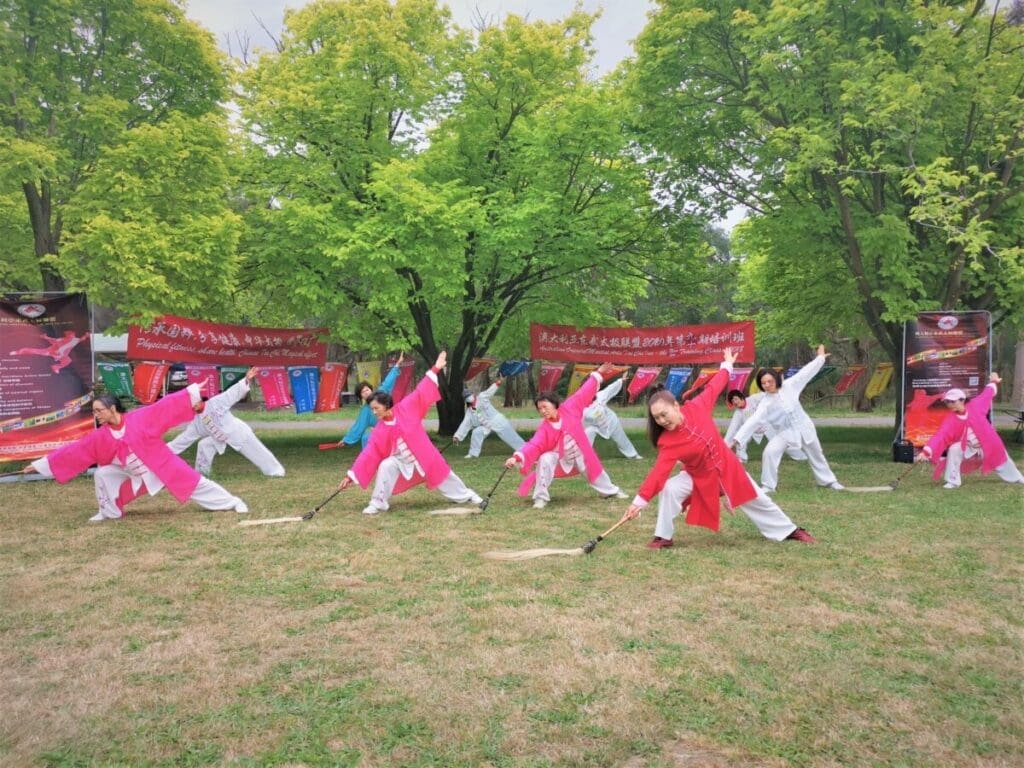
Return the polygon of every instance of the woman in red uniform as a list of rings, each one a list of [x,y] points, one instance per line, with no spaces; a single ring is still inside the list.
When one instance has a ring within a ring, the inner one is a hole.
[[[767,538],[774,541],[791,540],[813,543],[815,538],[798,526],[760,489],[722,439],[711,415],[716,400],[728,383],[735,356],[731,349],[725,349],[723,367],[708,383],[700,395],[681,406],[667,389],[654,393],[648,400],[648,434],[658,453],[655,463],[624,515],[623,520],[636,518],[653,497],[660,494],[658,519],[654,537],[647,547],[658,549],[673,546],[674,518],[687,506],[686,523],[692,525],[700,525],[718,531],[720,521],[720,496],[724,496],[730,509],[740,508]],[[678,463],[683,469],[672,478],[672,473]]]

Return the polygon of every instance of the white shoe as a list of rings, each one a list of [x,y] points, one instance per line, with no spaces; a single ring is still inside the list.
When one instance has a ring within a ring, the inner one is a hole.
[[[626,458],[630,458],[632,460],[642,460],[643,458],[641,455],[637,454],[636,455]]]
[[[469,459],[478,458],[470,454],[466,454],[464,458]]]
[[[943,485],[943,489],[949,490],[953,489],[957,489],[959,486],[948,482]]]
[[[377,515],[382,511],[371,504],[366,507],[362,510],[362,514],[367,515]]]
[[[249,508],[243,500],[237,497],[235,497],[234,511],[240,514],[244,514],[249,512]]]
[[[473,493],[469,500],[471,504],[477,505],[481,504],[483,500],[479,495]]]
[[[540,499],[535,499],[533,504],[533,508],[538,510],[543,509],[547,506],[547,501]]]
[[[89,518],[89,522],[104,522],[108,520],[116,520],[120,519],[120,515],[116,516],[108,515],[102,510],[100,510],[93,516]]]
[[[762,490],[766,495],[775,493],[777,489],[764,486],[761,487]]]
[[[828,485],[827,487],[833,490],[841,491],[845,490],[845,486],[844,486],[837,481]]]

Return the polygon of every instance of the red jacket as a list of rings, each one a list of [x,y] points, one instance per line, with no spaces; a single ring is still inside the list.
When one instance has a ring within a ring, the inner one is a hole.
[[[720,496],[725,495],[731,509],[755,499],[758,491],[737,457],[728,448],[720,435],[712,417],[714,403],[729,381],[729,371],[723,368],[709,381],[701,395],[682,405],[683,421],[675,430],[664,430],[658,441],[658,457],[637,493],[645,501],[649,501],[660,492],[679,463],[693,479],[693,491],[688,500],[689,508],[686,515],[686,524],[704,526],[717,531],[720,523]]]

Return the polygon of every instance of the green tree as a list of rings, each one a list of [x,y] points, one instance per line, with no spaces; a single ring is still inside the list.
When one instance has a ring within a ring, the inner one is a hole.
[[[217,104],[227,93],[223,62],[209,34],[186,19],[179,4],[171,0],[9,0],[0,5],[0,79],[5,93],[0,105],[0,195],[20,190],[27,215],[23,220],[31,236],[43,289],[64,290],[66,283],[59,255],[69,219],[74,218],[80,189],[91,177],[103,152],[124,142],[127,133],[146,124],[159,124],[178,113],[193,119],[218,111]]]
[[[661,0],[639,41],[630,87],[640,106],[640,124],[646,141],[664,161],[664,188],[717,214],[738,203],[748,206],[753,219],[742,235],[740,254],[757,262],[744,273],[756,282],[745,287],[746,297],[767,308],[763,320],[782,310],[789,338],[816,339],[824,329],[861,324],[894,360],[899,355],[902,321],[925,309],[987,308],[998,318],[1019,319],[1024,305],[1024,176],[1019,163],[1024,129],[1024,27],[1010,23],[999,3],[837,3],[824,0]]]
[[[146,325],[161,313],[195,317],[229,316],[237,271],[236,248],[241,232],[241,217],[231,211],[227,203],[232,181],[229,164],[231,155],[226,127],[220,115],[214,114],[195,119],[176,113],[156,125],[142,125],[123,134],[118,145],[103,150],[95,161],[94,172],[81,183],[67,221],[68,236],[57,262],[61,275],[73,286],[88,286],[90,298],[100,305],[119,309],[122,326],[130,321]]]
[[[357,349],[380,352],[400,345],[431,362],[442,347],[449,348],[449,373],[440,407],[442,431],[452,431],[462,417],[462,380],[474,355],[514,347],[506,331],[522,334],[527,320],[574,323],[607,321],[611,306],[627,305],[644,292],[651,261],[665,246],[644,169],[632,157],[621,119],[621,96],[613,87],[587,81],[591,16],[578,12],[557,23],[529,22],[515,16],[481,31],[471,46],[432,3],[408,0],[395,3],[323,3],[289,16],[282,53],[262,59],[247,83],[253,95],[245,115],[262,140],[256,162],[277,202],[254,208],[259,242],[252,243],[252,268],[260,274],[260,286],[296,308],[317,307],[338,337]],[[430,120],[430,129],[416,141],[399,141],[407,120]],[[421,88],[402,91],[401,64],[417,74]],[[463,53],[457,70],[449,59],[455,51]],[[381,23],[361,23],[362,14]]]

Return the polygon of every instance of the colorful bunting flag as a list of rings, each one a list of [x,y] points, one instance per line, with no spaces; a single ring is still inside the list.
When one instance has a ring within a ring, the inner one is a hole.
[[[850,366],[841,376],[835,387],[835,393],[841,395],[845,394],[862,376],[865,372],[866,366],[862,364],[856,364]]]
[[[336,410],[340,407],[340,395],[347,383],[348,368],[346,364],[333,362],[327,363],[321,368],[320,379],[315,411],[320,412],[326,412]]]
[[[683,390],[683,388],[692,373],[692,367],[672,367],[669,372],[666,379],[665,388],[672,392],[674,396],[679,397]]]
[[[538,385],[538,392],[550,392],[554,391],[565,368],[565,363],[546,363],[541,363],[541,367]]]
[[[525,372],[529,369],[531,362],[528,360],[505,360],[499,367],[499,373],[502,378],[509,378],[513,376],[519,375]]]
[[[170,368],[170,364],[162,363],[143,362],[136,365],[133,371],[133,391],[135,399],[145,405],[155,403],[162,392],[165,378]]]
[[[291,405],[292,401],[289,391],[287,369],[282,366],[260,366],[256,379],[263,395],[265,409],[270,410]]]
[[[132,372],[130,364],[126,362],[100,362],[98,366],[102,380],[107,391],[118,397],[132,396]]]
[[[391,394],[394,402],[398,402],[413,388],[411,386],[416,363],[415,360],[404,360],[400,367],[398,376]]]
[[[239,380],[244,377],[248,371],[248,367],[244,366],[221,366],[219,370],[220,376],[220,389],[223,391],[229,388]]]
[[[465,376],[465,381],[468,382],[494,365],[497,361],[491,358],[474,358],[469,367]]]
[[[295,410],[297,414],[311,412],[315,409],[319,385],[319,368],[315,366],[296,366],[288,368],[288,373],[292,396],[295,404]]]
[[[357,374],[357,382],[368,382],[374,390],[378,389],[382,380],[381,371],[381,360],[375,361],[367,361],[355,363]]]
[[[597,369],[598,365],[577,363],[574,367],[569,380],[567,396],[571,396],[581,385],[586,378],[592,372]]]
[[[641,367],[637,369],[627,389],[629,396],[629,402],[634,403],[640,394],[657,379],[662,369],[661,367]]]
[[[220,393],[220,379],[216,366],[207,364],[196,364],[186,363],[185,366],[186,377],[189,384],[197,383],[201,385],[200,391],[203,396],[210,397]]]
[[[893,367],[892,363],[884,362],[878,364],[873,373],[865,390],[865,396],[870,399],[880,396],[888,387],[892,377],[893,371]]]

